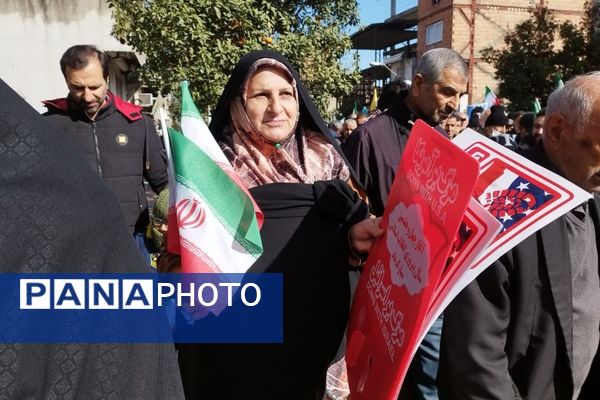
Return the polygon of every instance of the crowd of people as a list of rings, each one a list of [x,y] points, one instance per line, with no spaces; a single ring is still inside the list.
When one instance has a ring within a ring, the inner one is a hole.
[[[384,88],[376,111],[327,126],[293,65],[275,51],[254,51],[242,57],[235,66],[212,115],[209,129],[266,217],[261,230],[264,251],[249,272],[283,273],[284,340],[282,344],[70,345],[0,346],[0,354],[14,353],[19,360],[0,390],[3,398],[254,399],[322,399],[328,395],[325,383],[328,367],[342,352],[354,284],[351,275],[359,273],[373,242],[384,233],[379,224],[414,121],[420,118],[450,140],[469,127],[555,172],[592,194],[600,193],[600,71],[574,77],[549,97],[546,109],[538,113],[508,112],[505,106],[471,110],[470,116],[459,110],[459,98],[467,91],[468,73],[464,58],[452,49],[438,48],[423,53],[410,83],[395,80]],[[163,146],[150,118],[108,90],[108,57],[94,46],[80,45],[69,48],[59,62],[69,92],[65,98],[44,101],[48,110],[43,119],[30,110],[8,87],[3,86],[0,107],[0,143],[5,144],[17,133],[28,146],[36,146],[36,170],[29,170],[30,156],[16,150],[0,158],[8,185],[37,173],[29,194],[12,193],[35,211],[42,192],[54,216],[25,221],[34,228],[22,229],[23,221],[8,213],[4,218],[10,240],[40,242],[36,229],[59,231],[49,247],[54,251],[51,260],[37,269],[25,249],[8,260],[9,271],[32,272],[73,272],[83,265],[101,272],[142,272],[148,270],[150,252],[159,250],[158,271],[176,273],[181,270],[179,256],[169,253],[164,239],[168,172]],[[414,358],[400,394],[400,399],[590,399],[600,393],[600,288],[598,248],[600,244],[600,200],[595,197],[531,236],[499,259],[462,292],[430,329]],[[160,196],[153,219],[149,218],[144,181]],[[31,251],[48,252],[47,246]],[[64,372],[68,361],[71,375]]]
[[[444,131],[446,136],[451,140],[467,128],[472,129],[501,144],[517,152],[525,151],[533,147],[542,137],[545,109],[536,112],[514,111],[508,111],[508,107],[504,105],[493,105],[485,110],[480,106],[474,107],[468,114],[464,111],[454,110],[435,127]],[[330,130],[340,144],[345,144],[352,132],[368,120],[388,110],[389,104],[389,98],[393,98],[402,90],[408,90],[408,86],[404,81],[396,79],[383,86],[382,95],[377,104],[377,109],[367,114],[351,114],[343,121],[335,121],[330,124]]]

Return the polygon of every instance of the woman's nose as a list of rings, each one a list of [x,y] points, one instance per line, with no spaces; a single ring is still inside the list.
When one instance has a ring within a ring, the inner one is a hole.
[[[274,96],[271,100],[269,104],[269,109],[272,113],[277,114],[279,114],[282,110],[283,109],[281,101],[277,96]]]

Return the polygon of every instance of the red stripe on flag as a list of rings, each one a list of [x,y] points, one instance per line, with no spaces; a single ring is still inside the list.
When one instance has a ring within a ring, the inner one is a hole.
[[[174,254],[181,254],[180,243],[179,228],[177,220],[176,209],[173,205],[169,208],[167,220],[168,224],[167,235],[167,251]]]
[[[205,253],[201,249],[194,245],[189,241],[182,238],[181,241],[181,255],[182,273],[217,273],[221,272],[215,262]]]
[[[505,169],[501,162],[493,162],[491,166],[480,174],[479,178],[475,186],[474,191],[475,197],[478,198],[483,194],[488,187],[504,173]]]

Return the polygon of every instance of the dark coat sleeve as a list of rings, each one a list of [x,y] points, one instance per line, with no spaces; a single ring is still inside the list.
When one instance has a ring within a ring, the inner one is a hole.
[[[353,132],[344,144],[343,149],[350,165],[355,171],[360,183],[367,193],[373,209],[378,211],[377,216],[383,212],[383,200],[379,194],[380,189],[378,186],[376,157],[371,153],[374,149],[367,128],[363,125]]]
[[[153,121],[148,116],[144,116],[146,125],[148,130],[146,138],[146,146],[148,146],[148,160],[145,159],[144,172],[144,177],[149,183],[153,191],[158,194],[168,185],[168,179],[165,152],[160,138],[157,133]],[[146,168],[146,166],[149,161],[149,168]],[[143,158],[147,158],[145,154]]]
[[[600,349],[596,354],[596,355],[589,373],[578,398],[578,400],[588,400],[597,399],[598,395],[600,391]]]
[[[514,387],[512,379],[508,371],[508,360],[505,347],[510,319],[511,305],[509,295],[510,287],[509,272],[512,267],[512,254],[508,253],[486,270],[460,293],[445,311],[444,316],[443,341],[440,370],[440,399],[481,399],[492,400],[521,399]]]
[[[351,166],[356,172],[361,184],[365,187],[372,182],[369,169],[369,162],[370,144],[366,137],[363,134],[361,130],[355,130],[348,138],[343,147],[343,150]]]

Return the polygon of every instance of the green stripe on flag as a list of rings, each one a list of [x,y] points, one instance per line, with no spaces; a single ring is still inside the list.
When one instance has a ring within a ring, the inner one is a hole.
[[[538,98],[536,97],[532,103],[532,107],[531,109],[534,114],[536,114],[540,112],[542,108]]]
[[[190,117],[201,118],[201,115],[194,102],[191,96],[189,89],[189,83],[186,81],[182,81],[180,84],[182,98],[181,101],[182,108],[181,117],[185,116]]]
[[[243,248],[250,254],[258,255],[262,254],[262,244],[252,201],[226,173],[209,157],[191,141],[182,134],[173,129],[169,128],[169,134],[171,141],[172,156],[175,169],[177,182],[185,186],[200,196],[217,218]]]

